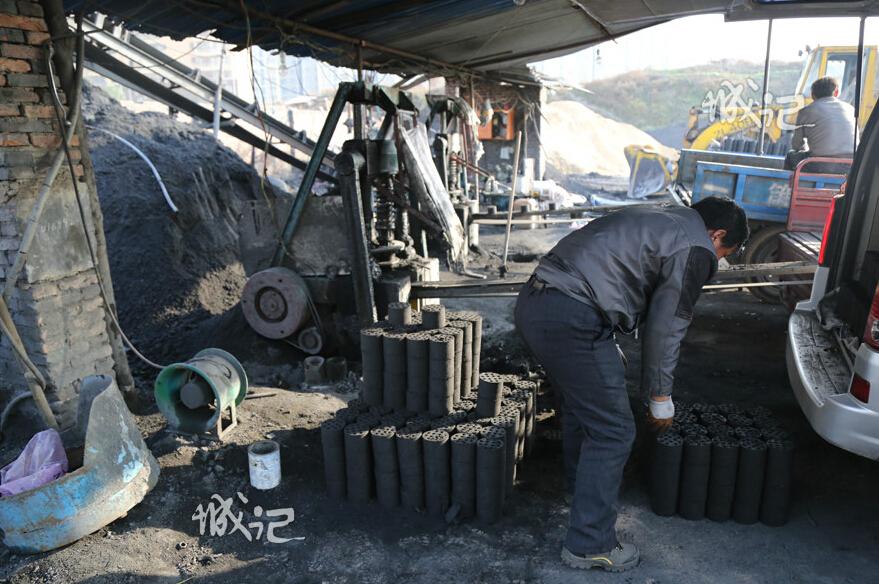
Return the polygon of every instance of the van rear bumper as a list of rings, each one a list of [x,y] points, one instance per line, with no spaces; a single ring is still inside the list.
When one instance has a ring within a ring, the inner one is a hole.
[[[786,356],[788,373],[795,397],[815,432],[830,443],[861,456],[879,461],[879,412],[873,410],[848,393],[851,373],[830,332],[822,329],[814,313],[807,310],[798,310],[792,314],[788,324],[788,336]],[[879,354],[862,345],[857,355],[856,370],[879,372]],[[876,379],[868,379],[874,392],[879,392],[879,374]],[[871,363],[861,363],[865,360]]]

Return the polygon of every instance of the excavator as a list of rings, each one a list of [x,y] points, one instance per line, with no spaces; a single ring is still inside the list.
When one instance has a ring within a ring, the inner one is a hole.
[[[758,102],[753,108],[716,106],[712,107],[695,106],[690,109],[687,129],[683,141],[684,148],[692,150],[738,152],[758,154],[761,120]],[[819,46],[813,49],[805,49],[808,55],[793,95],[803,106],[811,102],[810,87],[819,77],[832,76],[840,82],[840,99],[854,104],[858,50],[856,46]],[[630,164],[629,197],[638,198],[663,191],[676,180],[677,170],[676,161],[664,157],[649,147],[631,145],[626,148],[626,156]],[[766,108],[772,113],[766,116],[770,122],[766,125],[763,150],[761,154],[782,156],[788,151],[792,132],[782,129],[782,120],[793,126],[797,112],[774,103]],[[860,111],[858,116],[860,131],[869,118],[879,96],[879,63],[877,59],[877,46],[864,46],[864,53]]]

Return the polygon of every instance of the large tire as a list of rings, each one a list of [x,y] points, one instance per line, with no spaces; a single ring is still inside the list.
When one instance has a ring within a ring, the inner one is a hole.
[[[785,230],[785,226],[766,226],[761,228],[752,236],[747,244],[742,262],[746,264],[756,264],[769,263],[778,261],[778,253],[779,237]],[[754,296],[767,303],[782,303],[781,288],[777,287],[757,287],[748,289]],[[749,278],[748,282],[763,282],[778,281],[778,276],[760,276]]]

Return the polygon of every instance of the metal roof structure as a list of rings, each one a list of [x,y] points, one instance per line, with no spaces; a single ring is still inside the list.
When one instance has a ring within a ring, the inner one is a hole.
[[[794,3],[790,0],[307,0],[294,2],[278,0],[102,0],[99,10],[130,29],[179,39],[207,33],[242,48],[252,44],[298,56],[310,56],[335,65],[397,73],[405,76],[428,72],[450,76],[475,74],[511,79],[528,79],[523,73],[524,63],[562,55],[679,17],[720,12],[732,20],[803,16],[875,14],[879,3],[875,0]],[[93,10],[96,3],[85,0],[64,0],[66,11]]]
[[[311,56],[329,63],[356,68],[360,62],[366,68],[408,75],[428,71],[449,75],[479,72],[512,73],[528,62],[569,53],[640,29],[686,15],[724,12],[732,0],[310,0],[295,2],[277,0],[103,0],[99,11],[121,22],[129,29],[175,38],[192,37],[209,31],[213,36],[241,47],[252,43],[268,50],[278,49],[295,56]],[[64,0],[67,11],[92,10],[96,5],[82,0]]]

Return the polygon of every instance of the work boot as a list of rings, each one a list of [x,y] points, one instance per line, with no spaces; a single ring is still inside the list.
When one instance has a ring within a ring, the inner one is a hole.
[[[616,547],[606,553],[582,556],[574,554],[563,546],[561,553],[561,558],[564,564],[573,568],[584,569],[599,568],[611,572],[622,572],[637,566],[640,558],[638,549],[635,545],[627,543],[618,543]]]

